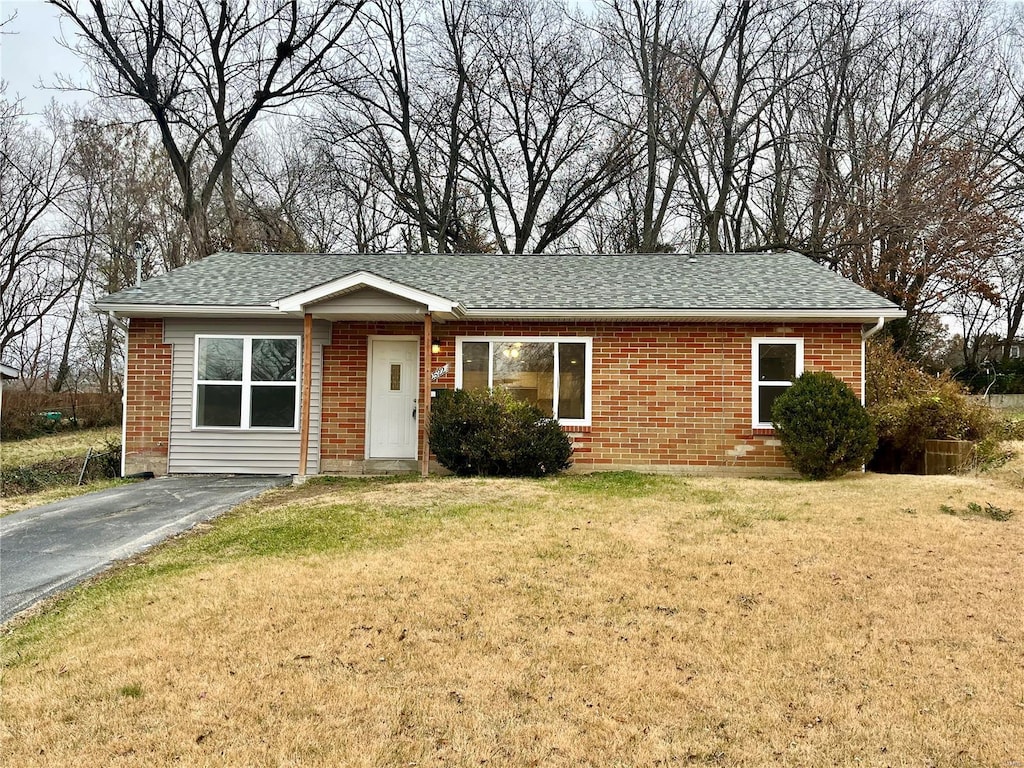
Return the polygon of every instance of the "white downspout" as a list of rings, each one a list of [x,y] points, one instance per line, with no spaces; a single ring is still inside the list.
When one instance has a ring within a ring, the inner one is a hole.
[[[862,407],[866,405],[866,341],[882,330],[885,320],[884,316],[880,316],[875,325],[866,330],[862,329],[861,358],[861,376],[862,388],[861,401]],[[866,472],[866,464],[861,467],[862,473]]]
[[[861,332],[862,339],[861,350],[861,381],[862,387],[861,402],[862,406],[866,405],[866,341],[881,331],[884,326],[885,320],[884,316],[880,316],[875,325],[868,329]]]
[[[865,341],[880,332],[884,326],[885,320],[884,316],[880,316],[876,324],[866,331],[862,330],[862,340]]]
[[[112,322],[124,330],[124,340],[123,344],[124,356],[124,369],[122,385],[122,419],[121,440],[120,477],[125,477],[126,461],[127,412],[128,373],[129,359],[129,336],[128,325],[116,317],[115,313],[111,310],[108,314]]]
[[[128,324],[122,320],[118,318],[113,310],[108,311],[108,317],[113,324],[118,327],[126,333],[127,333],[128,329]]]

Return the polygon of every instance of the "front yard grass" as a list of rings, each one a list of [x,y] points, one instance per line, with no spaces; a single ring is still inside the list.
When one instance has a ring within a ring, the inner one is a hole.
[[[0,750],[11,765],[490,766],[817,765],[1010,766],[1024,762],[1024,466],[1020,458],[990,474],[955,477],[852,475],[832,483],[604,474],[535,481],[445,479],[323,482],[272,492],[206,527],[203,536],[185,536],[7,628],[0,685]]]
[[[120,440],[121,428],[117,426],[92,429],[70,430],[22,440],[12,441],[4,440],[0,446],[0,457],[6,467],[26,465],[63,458],[84,456],[89,448],[97,451],[101,450],[106,442]]]
[[[102,428],[64,431],[24,440],[0,442],[0,516],[61,499],[112,486],[123,481],[111,478],[95,479],[95,469],[102,455],[120,442],[120,427]],[[97,457],[93,462],[93,471],[87,476],[83,485],[75,484],[90,448]],[[115,454],[111,461],[120,461]]]

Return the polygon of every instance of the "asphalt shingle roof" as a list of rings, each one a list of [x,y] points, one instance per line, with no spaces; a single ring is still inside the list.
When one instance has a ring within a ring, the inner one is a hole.
[[[895,305],[798,253],[688,254],[552,254],[530,255],[472,254],[298,254],[222,252],[144,282],[140,289],[128,289],[102,299],[103,305],[148,305],[264,307],[283,298],[363,270],[458,303],[468,310],[516,309],[575,310],[893,310]]]

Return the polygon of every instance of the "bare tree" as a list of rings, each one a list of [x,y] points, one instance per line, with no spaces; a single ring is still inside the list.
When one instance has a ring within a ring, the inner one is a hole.
[[[604,87],[612,97],[604,119],[631,135],[637,146],[637,167],[613,190],[618,204],[611,206],[611,219],[602,215],[600,202],[588,218],[612,225],[601,234],[593,230],[599,250],[610,247],[614,250],[648,252],[662,248],[662,235],[680,176],[681,156],[670,148],[677,142],[686,140],[685,134],[693,120],[674,121],[672,108],[677,102],[669,91],[686,79],[673,69],[673,47],[681,42],[683,5],[659,0],[611,0],[604,5],[598,18],[598,32],[605,50]],[[701,92],[689,93],[688,117],[699,107]]]
[[[1005,332],[1002,359],[1004,363],[1009,360],[1011,344],[1024,325],[1024,145],[1024,36],[1024,7],[1017,5],[999,20],[1008,33],[1000,39],[996,70],[998,87],[992,103],[990,130],[983,136],[1002,173],[999,180],[999,204],[1014,221],[1014,233],[1008,246],[994,258],[993,270],[1000,298]]]
[[[467,128],[467,154],[463,178],[480,194],[499,250],[505,253],[543,252],[569,233],[631,169],[635,150],[628,131],[618,130],[600,117],[607,97],[600,74],[600,53],[594,39],[557,4],[546,2],[479,3],[481,26],[474,30],[474,60],[467,65],[469,121]]]
[[[67,232],[66,217],[62,204],[72,185],[72,178],[68,168],[69,158],[68,143],[51,122],[49,129],[30,126],[18,103],[7,101],[0,90],[0,245],[0,360],[8,349],[24,349],[19,338],[43,323],[48,314],[73,290],[80,275],[80,268],[67,254],[67,244],[71,237]]]
[[[1011,247],[994,257],[992,265],[994,285],[999,299],[998,306],[1001,311],[1001,324],[1005,330],[1004,341],[1001,359],[1004,363],[1009,361],[1012,343],[1017,337],[1024,323],[1024,228],[1018,223],[1017,236]]]
[[[438,5],[381,0],[367,6],[359,21],[364,46],[357,57],[359,74],[351,86],[341,84],[336,98],[327,101],[327,118],[318,125],[319,146],[331,147],[334,188],[344,193],[347,204],[357,212],[363,231],[356,239],[360,248],[370,240],[379,241],[382,209],[377,192],[386,192],[394,211],[393,227],[408,224],[413,234],[407,248],[422,252],[472,249],[461,228],[459,209],[463,195],[459,182],[465,135],[464,126],[468,60],[467,41],[476,22],[472,0],[444,0]]]
[[[331,75],[337,78],[348,62],[337,50],[363,1],[313,0],[299,4],[298,0],[190,0],[183,2],[140,0],[128,4],[99,0],[47,0],[61,10],[76,28],[77,41],[71,45],[89,66],[100,96],[127,98],[153,121],[181,190],[181,214],[189,226],[193,250],[200,258],[216,248],[207,214],[218,189],[228,222],[228,241],[219,245],[237,248],[247,247],[235,193],[233,158],[238,144],[261,115],[286,107],[306,97],[323,92]]]
[[[245,223],[246,233],[245,239],[253,249],[280,252],[301,252],[308,248],[300,222],[303,190],[315,190],[318,195],[325,192],[320,185],[320,180],[310,175],[310,155],[301,144],[305,137],[296,134],[298,120],[280,121],[266,131],[255,131],[238,147],[236,179],[238,202]]]
[[[143,126],[108,122],[97,114],[73,109],[66,116],[74,145],[69,169],[75,179],[75,189],[66,202],[73,239],[68,244],[69,254],[81,268],[83,277],[75,291],[74,300],[67,303],[68,323],[62,358],[53,388],[60,388],[72,373],[74,354],[84,347],[89,352],[81,362],[103,393],[113,390],[121,353],[119,330],[112,319],[83,312],[83,301],[121,290],[136,281],[136,259],[142,259],[141,272],[143,279],[166,268],[165,254],[182,242],[181,220],[167,212],[166,200],[176,193],[175,183],[161,148]]]

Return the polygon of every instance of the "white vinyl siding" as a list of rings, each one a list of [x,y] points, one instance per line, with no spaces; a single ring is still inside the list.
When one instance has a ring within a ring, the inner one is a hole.
[[[412,302],[400,297],[369,288],[364,288],[344,295],[318,302],[312,308],[319,315],[339,315],[376,318],[383,314],[405,315],[422,317],[423,305]]]
[[[164,323],[165,341],[172,345],[172,379],[170,435],[168,451],[168,471],[173,474],[225,473],[232,474],[297,474],[299,465],[300,429],[193,428],[194,411],[196,336],[279,337],[302,337],[302,320],[248,320],[168,319]],[[321,410],[322,350],[330,339],[330,323],[314,322],[312,365],[309,444],[307,454],[307,471],[313,475],[319,471]]]

